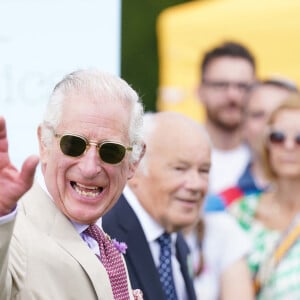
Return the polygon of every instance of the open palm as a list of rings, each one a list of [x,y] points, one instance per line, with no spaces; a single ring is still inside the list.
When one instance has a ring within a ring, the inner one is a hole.
[[[14,166],[11,164],[8,153],[8,144],[5,121],[3,117],[0,117],[0,216],[6,215],[15,207],[17,202],[23,194],[27,192],[32,185],[37,164],[38,164],[39,158],[36,156],[31,156],[26,159],[20,171]]]

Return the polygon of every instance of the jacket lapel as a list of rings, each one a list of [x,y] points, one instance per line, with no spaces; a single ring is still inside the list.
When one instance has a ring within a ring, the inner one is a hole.
[[[193,284],[192,274],[190,272],[188,264],[189,255],[189,250],[187,245],[181,233],[178,233],[177,239],[176,242],[176,250],[177,258],[180,264],[181,271],[184,279],[188,295],[188,299],[191,300],[195,300],[196,296]]]
[[[145,296],[145,299],[164,299],[164,296],[157,270],[147,241],[141,226],[134,212],[122,194],[113,211],[116,213],[116,219],[118,223],[114,225],[119,228],[118,234],[119,234],[118,238],[122,238],[128,244],[128,249],[125,256],[129,270],[131,269],[132,274],[139,274],[133,278],[138,282],[131,282],[138,285],[134,288],[140,288],[143,292]]]
[[[26,198],[25,196],[23,201],[24,209],[32,220],[43,231],[51,236],[56,241],[59,246],[70,254],[82,267],[90,279],[99,298],[109,299],[113,299],[113,297],[108,276],[103,266],[98,259],[87,246],[75,229],[71,222],[65,217],[55,205],[54,203],[42,189],[36,183],[32,189],[33,197],[32,194]]]

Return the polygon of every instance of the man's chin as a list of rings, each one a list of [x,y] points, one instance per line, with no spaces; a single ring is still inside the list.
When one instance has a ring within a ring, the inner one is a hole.
[[[241,127],[241,121],[239,121],[233,122],[232,120],[228,121],[226,120],[222,120],[222,121],[218,123],[218,127],[220,128],[224,131],[229,132],[233,132],[240,129]]]

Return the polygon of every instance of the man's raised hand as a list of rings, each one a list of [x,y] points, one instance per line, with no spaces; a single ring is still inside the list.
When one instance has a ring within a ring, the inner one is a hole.
[[[13,210],[21,196],[29,190],[33,183],[35,171],[39,160],[38,156],[33,155],[27,158],[22,166],[21,171],[18,170],[10,161],[8,153],[8,141],[7,137],[6,126],[4,118],[0,116],[0,216],[4,216]]]

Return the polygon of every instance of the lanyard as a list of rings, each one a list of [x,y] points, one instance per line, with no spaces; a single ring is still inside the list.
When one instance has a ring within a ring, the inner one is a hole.
[[[266,260],[260,265],[259,269],[254,276],[254,286],[256,295],[258,294],[262,287],[267,281],[279,263],[292,247],[300,236],[300,214],[297,214],[293,219],[289,226],[283,233],[274,248],[273,252],[270,257]]]

